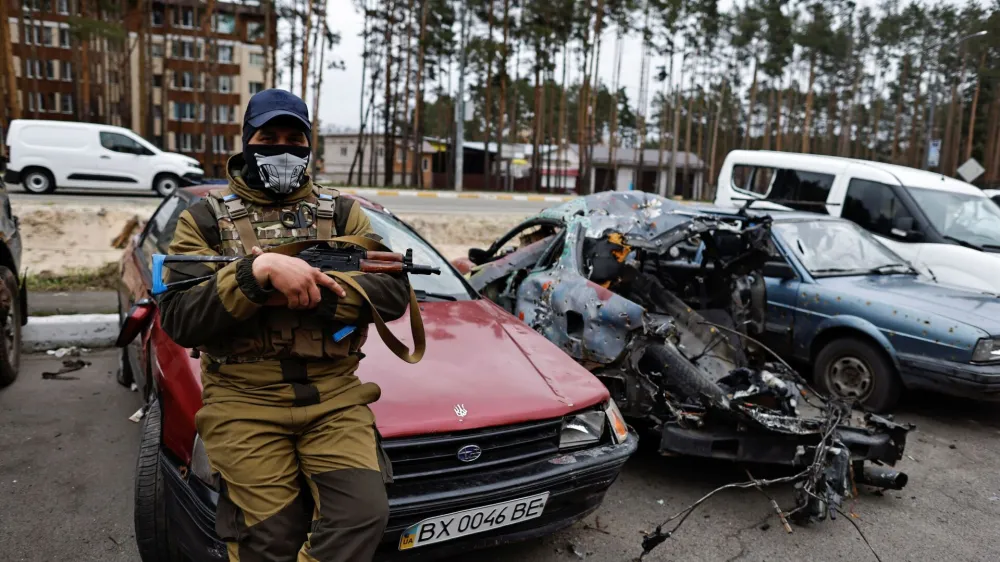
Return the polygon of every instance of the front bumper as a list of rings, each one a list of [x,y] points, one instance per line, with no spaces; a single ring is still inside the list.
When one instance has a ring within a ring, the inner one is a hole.
[[[21,184],[21,175],[20,171],[16,171],[8,169],[4,172],[3,181],[8,184]]]
[[[376,560],[410,560],[431,558],[543,536],[570,525],[598,508],[607,490],[617,477],[622,466],[637,447],[638,439],[633,433],[625,443],[596,447],[525,465],[478,474],[464,478],[451,478],[390,486],[389,491],[390,518],[376,556]],[[171,535],[193,562],[226,561],[226,549],[215,533],[215,510],[219,495],[194,478],[183,478],[177,468],[161,455],[161,467],[166,477],[167,491],[165,500]],[[427,518],[533,495],[547,490],[550,495],[542,516],[522,523],[402,552],[398,550],[399,539],[405,529]]]
[[[898,357],[902,381],[907,388],[928,390],[953,396],[990,401],[1000,401],[1000,364],[980,365],[950,361],[909,354],[899,354]]]

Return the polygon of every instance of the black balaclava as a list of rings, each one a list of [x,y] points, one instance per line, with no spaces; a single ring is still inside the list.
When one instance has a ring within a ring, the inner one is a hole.
[[[268,124],[280,124],[302,130],[307,139],[311,139],[311,125],[305,103],[298,97],[286,90],[268,89],[254,95],[249,102],[244,120],[242,137],[243,153],[246,166],[245,180],[251,188],[266,190],[279,197],[284,197],[298,189],[308,181],[307,171],[311,154],[311,146],[275,145],[250,145],[249,141],[258,130]]]

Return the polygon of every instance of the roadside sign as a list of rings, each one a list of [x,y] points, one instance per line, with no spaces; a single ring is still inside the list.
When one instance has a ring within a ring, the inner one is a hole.
[[[972,182],[984,173],[985,169],[972,157],[957,169],[957,173],[967,182]]]
[[[927,167],[931,168],[939,166],[940,162],[940,152],[942,141],[939,139],[935,139],[930,142],[927,158]]]

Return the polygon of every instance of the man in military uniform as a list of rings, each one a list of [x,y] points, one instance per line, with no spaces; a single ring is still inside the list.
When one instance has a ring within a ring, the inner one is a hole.
[[[371,560],[389,516],[385,485],[392,478],[368,405],[378,399],[381,391],[375,383],[363,383],[355,376],[373,307],[385,321],[398,318],[405,312],[410,291],[405,275],[355,273],[350,277],[368,296],[293,257],[260,251],[285,243],[350,235],[374,237],[368,218],[356,202],[315,186],[306,174],[311,153],[311,125],[304,102],[289,92],[270,89],[257,94],[249,101],[243,125],[243,151],[228,162],[229,185],[182,213],[170,249],[171,254],[245,256],[217,270],[211,279],[190,289],[166,292],[160,303],[162,327],[180,345],[201,350],[203,405],[195,420],[209,459],[223,479],[215,529],[227,545],[230,562],[352,562]],[[209,264],[187,262],[171,267],[167,282],[214,273]],[[300,483],[307,487],[315,504],[311,522],[300,498]]]

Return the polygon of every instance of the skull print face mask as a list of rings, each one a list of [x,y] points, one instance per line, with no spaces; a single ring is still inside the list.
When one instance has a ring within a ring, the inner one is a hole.
[[[260,186],[280,196],[288,195],[303,185],[308,180],[307,171],[311,153],[310,147],[306,146],[282,145],[249,145],[245,147],[245,160],[250,172],[255,187]]]

